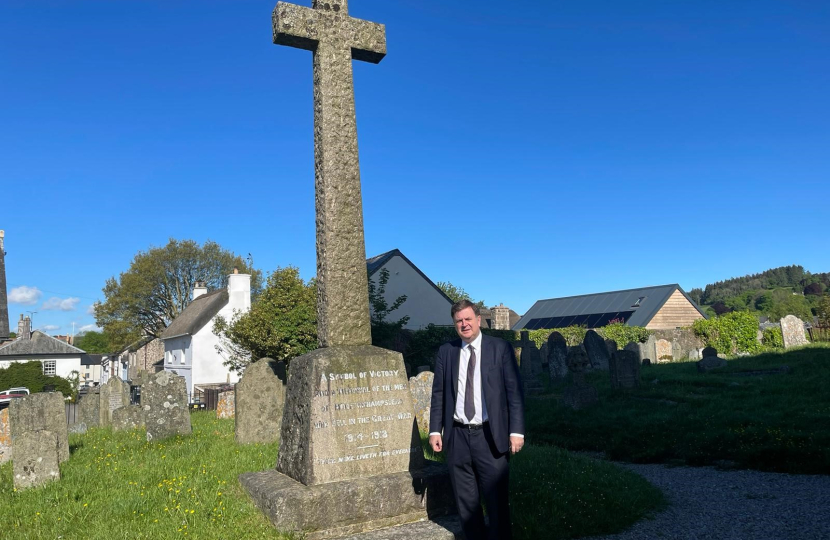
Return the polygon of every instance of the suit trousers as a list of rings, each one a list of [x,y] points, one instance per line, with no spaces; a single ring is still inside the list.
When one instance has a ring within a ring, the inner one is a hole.
[[[511,536],[511,527],[508,498],[509,482],[508,453],[497,452],[488,423],[479,429],[472,429],[454,424],[452,437],[447,448],[447,461],[456,504],[464,533],[467,540],[509,540]],[[485,526],[484,515],[481,505],[482,497],[486,506],[489,525]]]

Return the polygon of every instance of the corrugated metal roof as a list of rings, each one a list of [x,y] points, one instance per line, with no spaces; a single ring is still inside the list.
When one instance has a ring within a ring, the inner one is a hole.
[[[605,318],[624,318],[628,326],[645,326],[666,302],[675,290],[679,290],[702,315],[704,314],[678,284],[665,285],[542,300],[536,302],[512,329],[517,330],[526,329],[531,321],[543,319],[564,319],[547,321],[547,325],[543,324],[538,328],[551,328],[550,323],[568,323],[579,317],[577,324],[585,324],[586,316],[596,315],[588,318],[588,326],[603,326],[609,322]]]

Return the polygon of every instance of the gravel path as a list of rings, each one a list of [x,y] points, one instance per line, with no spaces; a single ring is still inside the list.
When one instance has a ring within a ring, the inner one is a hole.
[[[664,492],[670,505],[666,510],[649,519],[642,520],[623,533],[592,538],[596,540],[638,540],[649,539],[698,540],[706,539],[731,540],[739,539],[786,540],[830,539],[830,476],[816,476],[769,473],[748,470],[726,471],[708,467],[673,467],[662,465],[617,464],[639,474]]]

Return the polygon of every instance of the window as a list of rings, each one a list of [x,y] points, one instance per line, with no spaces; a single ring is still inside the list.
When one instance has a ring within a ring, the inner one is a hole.
[[[44,376],[55,376],[56,372],[56,361],[52,360],[51,361],[47,360],[42,362],[43,372]]]
[[[167,363],[170,364],[172,363],[172,356],[170,352],[165,352],[166,360]]]
[[[186,355],[183,351],[181,358],[181,364],[185,364]]]

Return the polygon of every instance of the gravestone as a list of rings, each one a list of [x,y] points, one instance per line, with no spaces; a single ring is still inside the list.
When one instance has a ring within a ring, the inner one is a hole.
[[[272,443],[279,440],[285,401],[286,367],[283,361],[278,362],[270,358],[263,358],[247,367],[241,379],[234,388],[235,440],[237,444]]]
[[[61,463],[69,459],[68,433],[64,398],[60,392],[49,393],[38,393],[12,400],[9,409],[9,419],[11,427],[11,438],[15,455],[17,455],[17,438],[28,432],[39,431],[51,431],[57,438],[58,461]]]
[[[807,345],[808,341],[805,334],[803,321],[794,315],[787,315],[786,317],[782,318],[780,322],[784,347],[786,349],[799,346]]]
[[[34,430],[24,432],[14,438],[13,480],[14,486],[17,490],[37,487],[60,478],[59,462],[63,461],[59,457],[59,435],[51,431],[45,430]]]
[[[673,360],[673,354],[672,345],[670,341],[664,339],[660,339],[655,341],[655,352],[656,358],[652,359],[657,363],[662,363],[669,362]]]
[[[636,354],[638,358],[638,361],[642,364],[643,360],[647,357],[645,354],[645,349],[644,344],[637,342],[630,342],[624,346],[623,350],[632,352]]]
[[[144,412],[141,406],[133,405],[127,405],[116,409],[112,412],[112,427],[114,431],[130,430],[145,426]]]
[[[291,360],[276,470],[240,475],[241,485],[280,531],[302,531],[307,539],[330,538],[416,521],[453,506],[445,467],[425,465],[403,358],[399,353],[371,346],[368,293],[352,75],[352,59],[379,62],[386,53],[385,27],[349,17],[346,0],[313,0],[310,8],[279,2],[273,13],[274,42],[313,51],[313,68],[317,261],[317,312],[319,349]]]
[[[90,390],[87,394],[80,399],[77,405],[78,423],[81,423],[88,427],[100,426],[100,388],[96,387]]]
[[[598,400],[598,391],[585,380],[585,372],[590,364],[589,358],[583,347],[579,346],[570,349],[568,353],[567,360],[568,368],[572,375],[572,384],[564,390],[562,400],[564,404],[575,410],[579,410],[597,402]]]
[[[130,385],[116,377],[111,377],[106,384],[100,386],[99,397],[99,426],[111,426],[113,410],[130,404]]]
[[[144,414],[147,441],[159,441],[177,435],[189,435],[192,431],[188,403],[188,396],[185,378],[168,371],[162,371],[152,375],[142,387],[141,404]]]
[[[547,341],[548,349],[548,367],[551,380],[557,380],[565,378],[568,373],[567,359],[568,351],[567,342],[561,333],[555,331],[550,334]]]
[[[718,357],[718,352],[716,348],[711,346],[707,346],[709,347],[705,347],[702,351],[702,358],[714,357]]]
[[[610,364],[611,386],[615,389],[625,389],[640,387],[640,371],[641,361],[638,354],[629,350],[617,350],[611,355]]]
[[[537,374],[541,372],[541,361],[540,354],[538,349],[533,341],[528,340],[522,343],[520,364],[519,366],[525,395],[532,395],[542,393],[544,388],[537,378]]]
[[[697,370],[702,373],[725,367],[728,364],[726,360],[717,356],[706,356],[701,360],[696,363]]]
[[[583,343],[584,347],[589,359],[589,365],[590,369],[602,370],[607,371],[609,368],[609,362],[610,358],[607,346],[605,342],[595,330],[587,330]]]
[[[539,349],[540,353],[542,370],[543,373],[548,373],[549,369],[549,346],[546,340]]]
[[[612,339],[606,339],[604,340],[606,345],[609,357],[618,349],[618,344]]]
[[[220,392],[216,411],[217,413],[217,418],[234,418],[235,414],[235,390],[231,391]]]
[[[0,466],[11,458],[11,433],[8,408],[0,409]]]
[[[641,344],[642,355],[643,364],[646,359],[656,363],[657,354],[656,353],[656,337],[652,334],[650,334],[647,339],[645,343]]]
[[[431,371],[418,373],[419,374],[409,379],[409,386],[412,397],[414,411],[420,433],[429,433],[431,398],[434,375]]]

